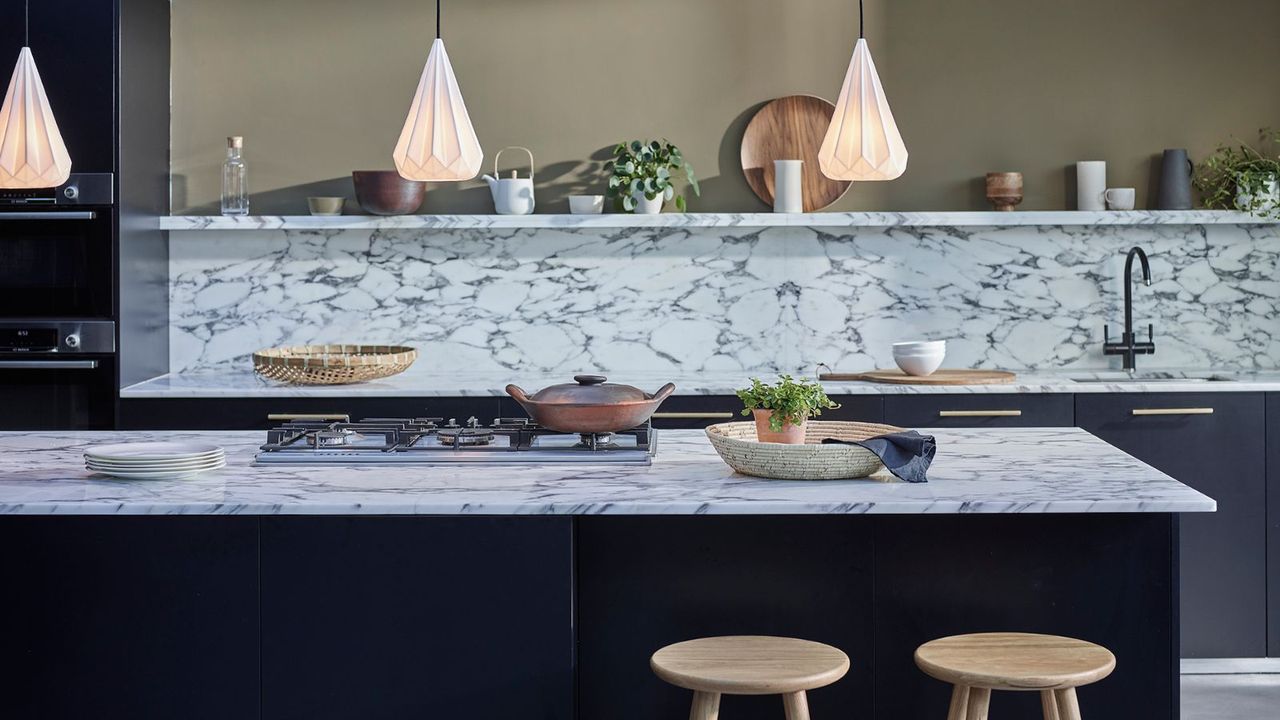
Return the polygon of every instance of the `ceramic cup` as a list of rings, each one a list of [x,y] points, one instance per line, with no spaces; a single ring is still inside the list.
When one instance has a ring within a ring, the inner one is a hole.
[[[307,201],[310,213],[314,216],[338,216],[342,214],[345,201],[345,197],[308,197]]]
[[[1131,210],[1135,209],[1136,191],[1134,188],[1110,188],[1105,191],[1104,195],[1108,209],[1113,210]]]
[[[569,198],[569,206],[571,214],[583,215],[584,214],[602,214],[604,205],[604,196],[600,195],[571,195]]]
[[[775,172],[774,202],[773,209],[775,213],[800,213],[804,212],[803,203],[803,160],[774,160]]]
[[[1023,175],[1018,172],[999,172],[986,174],[986,195],[988,200],[997,211],[1012,211],[1023,199]]]
[[[1084,211],[1100,211],[1106,209],[1104,196],[1106,189],[1106,161],[1082,161],[1076,163],[1077,187],[1077,210]]]

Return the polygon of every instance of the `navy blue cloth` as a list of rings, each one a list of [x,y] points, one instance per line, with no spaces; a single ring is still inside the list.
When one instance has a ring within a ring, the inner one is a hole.
[[[933,436],[922,435],[913,430],[873,437],[862,441],[847,441],[830,438],[823,438],[822,444],[836,444],[855,445],[865,448],[879,457],[889,471],[895,476],[908,483],[920,483],[927,482],[927,471],[936,455],[936,442]]]

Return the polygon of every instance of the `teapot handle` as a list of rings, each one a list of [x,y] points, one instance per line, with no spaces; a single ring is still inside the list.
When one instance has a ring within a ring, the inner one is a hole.
[[[500,177],[498,167],[500,157],[503,152],[514,149],[524,151],[528,154],[529,160],[530,172],[529,179],[534,179],[534,159],[531,150],[522,146],[508,146],[499,151],[495,156],[494,161],[494,177]]]

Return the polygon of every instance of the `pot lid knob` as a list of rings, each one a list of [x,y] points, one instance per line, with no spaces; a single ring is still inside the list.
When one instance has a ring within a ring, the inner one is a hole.
[[[600,375],[591,375],[585,374],[583,375],[575,375],[574,380],[582,385],[589,386],[605,383],[607,379],[606,376]]]

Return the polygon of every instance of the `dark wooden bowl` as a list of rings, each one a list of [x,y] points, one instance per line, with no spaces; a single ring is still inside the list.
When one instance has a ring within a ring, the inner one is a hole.
[[[377,171],[353,171],[352,175],[357,202],[362,209],[371,214],[385,216],[411,214],[417,211],[424,201],[426,192],[426,182],[404,180],[396,170],[381,170]]]

